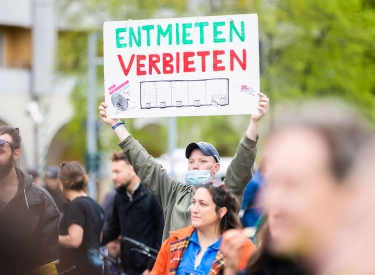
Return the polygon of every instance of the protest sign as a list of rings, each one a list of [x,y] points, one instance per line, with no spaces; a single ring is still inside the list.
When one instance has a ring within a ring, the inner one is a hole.
[[[260,85],[259,80],[259,56],[258,19],[256,14],[249,15],[237,15],[164,19],[155,20],[136,20],[104,22],[104,70],[106,101],[108,105],[108,116],[114,118],[166,117],[177,116],[194,116],[250,114],[256,110]]]

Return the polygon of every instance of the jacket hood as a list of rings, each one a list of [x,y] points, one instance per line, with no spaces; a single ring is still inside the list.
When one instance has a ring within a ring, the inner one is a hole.
[[[19,190],[24,194],[27,206],[33,205],[37,204],[41,202],[41,200],[37,193],[37,191],[35,188],[31,188],[32,186],[32,177],[21,170],[17,168],[16,167],[16,172],[20,182],[23,182],[23,190]]]

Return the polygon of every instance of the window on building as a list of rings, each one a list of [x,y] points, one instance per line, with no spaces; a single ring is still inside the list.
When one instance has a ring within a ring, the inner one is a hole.
[[[0,32],[0,67],[3,67],[5,62],[5,51],[4,38],[4,34]]]

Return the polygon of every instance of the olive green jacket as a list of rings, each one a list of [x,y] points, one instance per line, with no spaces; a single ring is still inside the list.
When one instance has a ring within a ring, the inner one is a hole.
[[[157,197],[163,209],[165,224],[163,235],[163,241],[169,237],[169,231],[174,231],[187,226],[191,224],[190,212],[189,207],[191,206],[193,197],[195,191],[193,187],[180,182],[170,177],[165,169],[151,156],[147,152],[141,145],[141,144],[130,135],[118,145],[123,151],[144,186]],[[257,141],[251,140],[245,136],[240,142],[237,152],[227,170],[225,180],[226,187],[232,191],[237,197],[241,205],[242,202],[243,192],[248,182],[252,179],[253,167],[257,151]]]

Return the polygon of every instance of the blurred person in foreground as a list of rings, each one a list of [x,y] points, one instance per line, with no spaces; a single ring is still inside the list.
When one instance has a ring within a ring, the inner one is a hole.
[[[63,198],[59,183],[58,175],[59,171],[59,167],[57,166],[49,166],[46,171],[45,176],[45,181],[44,188],[50,193],[56,204],[61,214],[62,213],[64,212],[66,207],[66,203]]]
[[[112,178],[117,192],[114,200],[111,217],[103,233],[103,240],[102,244],[118,239],[119,235],[132,239],[156,250],[159,251],[162,243],[162,236],[164,225],[164,220],[163,211],[156,197],[142,185],[132,166],[122,152],[112,154]],[[154,266],[156,260],[138,251],[141,248],[124,241],[121,244],[121,258],[122,270],[128,275],[137,275],[139,274],[148,275]]]
[[[68,202],[67,206],[60,223],[59,241],[60,249],[60,256],[58,268],[60,273],[72,275],[103,275],[103,270],[102,261],[100,253],[100,247],[101,237],[104,221],[104,213],[100,205],[86,194],[85,189],[88,183],[88,177],[83,167],[77,162],[74,161],[70,162],[63,162],[60,166],[59,179],[62,192],[64,197]]]
[[[353,110],[340,103],[330,101],[307,105],[301,104],[294,109],[289,109],[289,113],[282,116],[271,134],[266,147],[268,153],[267,158],[271,168],[267,176],[264,199],[270,238],[267,249],[277,257],[292,259],[313,273],[317,273],[318,263],[325,248],[335,237],[344,223],[353,192],[352,186],[346,183],[346,178],[354,165],[361,148],[367,143],[371,135],[366,125]],[[237,241],[241,243],[240,239],[245,237],[239,232],[230,232],[228,237],[224,243],[223,251],[228,254],[228,262],[232,262],[235,267],[237,259],[235,246]],[[259,269],[254,273],[250,266],[245,274],[266,274]],[[334,258],[334,254],[326,254],[325,262]],[[233,267],[230,273],[228,268],[226,274],[236,274]],[[349,242],[356,242],[354,236]],[[350,245],[346,244],[346,248],[350,250]]]
[[[223,182],[209,180],[197,188],[193,198],[193,204],[191,210],[191,225],[187,227],[171,232],[171,237],[164,242],[152,271],[150,275],[161,275],[174,274],[178,275],[195,274],[221,274],[225,268],[226,258],[220,250],[222,238],[222,234],[229,229],[238,228],[242,227],[237,215],[239,207],[238,201],[231,191],[227,190]],[[243,242],[240,248],[239,258],[239,262],[236,270],[243,268],[251,255],[255,250],[255,246],[248,240]]]
[[[219,154],[213,145],[205,142],[191,143],[186,148],[185,155],[188,160],[188,165],[187,184],[179,182],[169,176],[166,170],[151,157],[138,141],[134,139],[122,124],[119,119],[112,119],[107,117],[107,104],[103,101],[99,107],[101,117],[104,122],[110,125],[116,134],[120,141],[119,145],[142,182],[145,187],[157,197],[163,209],[165,218],[165,226],[163,234],[163,241],[169,237],[169,231],[173,231],[187,226],[191,223],[190,214],[191,202],[195,192],[196,186],[209,179],[213,179],[215,175],[220,169],[220,158]],[[248,128],[245,135],[241,140],[238,146],[237,151],[227,170],[225,180],[226,185],[230,188],[237,197],[240,203],[242,202],[243,191],[252,177],[253,166],[257,151],[258,133],[259,120],[267,113],[269,106],[269,100],[266,95],[259,93],[259,100],[256,112],[252,114]]]
[[[21,153],[21,137],[19,133],[19,129],[7,126],[1,126],[0,129],[0,274],[25,274],[52,275],[57,274],[55,263],[57,259],[58,245],[58,224],[60,216],[58,209],[49,193],[43,188],[32,182],[32,177],[22,171],[18,167],[18,163]]]
[[[339,226],[334,235],[315,258],[313,263],[317,268],[317,274],[321,275],[330,274],[338,275],[345,274],[366,275],[375,274],[375,263],[374,259],[375,251],[375,186],[375,136],[371,141],[365,145],[359,154],[355,165],[351,171],[345,183],[348,189],[347,199],[341,211],[342,221]]]

